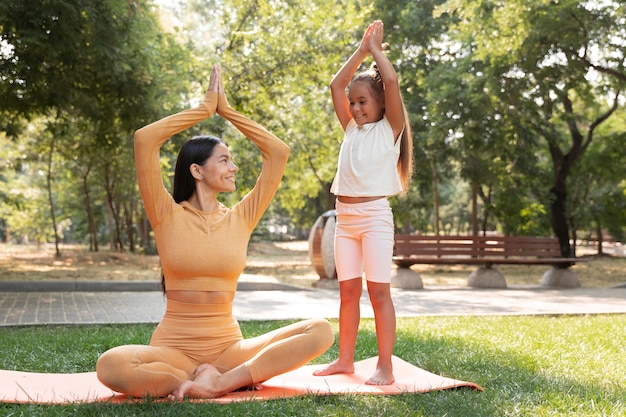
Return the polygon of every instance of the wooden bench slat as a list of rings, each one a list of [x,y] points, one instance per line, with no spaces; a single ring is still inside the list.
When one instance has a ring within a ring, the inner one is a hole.
[[[487,265],[496,264],[572,264],[580,258],[562,258],[561,254],[558,239],[553,237],[501,236],[469,236],[395,235],[394,262],[399,265],[406,266],[419,263],[426,264],[483,264]]]

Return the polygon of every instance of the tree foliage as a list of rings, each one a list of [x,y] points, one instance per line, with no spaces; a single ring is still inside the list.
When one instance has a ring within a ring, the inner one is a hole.
[[[91,209],[106,213],[113,246],[121,249],[130,242],[121,236],[124,211],[132,216],[132,202],[136,200],[132,159],[132,132],[140,120],[150,120],[155,117],[154,102],[149,100],[157,95],[153,80],[160,77],[160,66],[167,50],[157,29],[155,17],[149,9],[150,3],[110,0],[99,2],[59,0],[29,4],[21,1],[7,1],[0,6],[3,60],[0,66],[2,104],[0,125],[7,127],[5,140],[18,135],[12,133],[23,132],[28,120],[40,120],[45,128],[25,146],[30,154],[50,156],[48,167],[50,216],[36,216],[45,219],[74,219],[88,219],[92,246],[97,240],[98,227],[95,223],[97,216]],[[54,203],[58,200],[85,202],[81,212],[72,211],[72,205],[60,206]],[[26,176],[42,169],[40,163],[21,167]],[[63,192],[53,191],[56,183]],[[53,233],[59,238],[57,227],[53,227]],[[22,129],[11,127],[20,124]]]
[[[498,130],[493,131],[485,125],[478,130],[478,140],[488,139],[495,131],[494,144],[489,144],[480,151],[470,153],[472,157],[492,151],[488,166],[494,168],[493,156],[505,156],[506,166],[516,170],[497,173],[496,179],[509,180],[519,168],[522,180],[541,165],[533,165],[532,157],[549,155],[552,177],[549,192],[535,197],[550,208],[552,230],[559,238],[563,255],[570,255],[570,229],[568,221],[571,214],[568,179],[594,139],[595,129],[607,120],[618,107],[620,94],[624,87],[624,53],[626,49],[626,38],[623,26],[624,12],[617,2],[607,2],[604,6],[571,0],[558,2],[546,1],[530,3],[519,0],[507,2],[451,0],[437,7],[437,16],[454,18],[445,35],[452,40],[451,49],[457,50],[460,62],[471,62],[465,77],[474,83],[484,76],[486,80],[483,87],[468,95],[476,100],[469,106],[487,118],[496,117]],[[476,143],[466,136],[467,123],[459,123],[455,131],[462,130],[463,143]],[[493,98],[493,108],[479,106],[484,100],[480,96]],[[544,151],[540,153],[534,142],[541,138]],[[463,110],[469,107],[461,102]],[[530,207],[527,201],[521,207]],[[521,156],[524,163],[518,166]],[[464,79],[456,75],[455,80]]]
[[[606,229],[615,237],[623,237],[626,221],[626,176],[623,167],[626,14],[622,1],[591,2],[587,1],[404,0],[367,2],[359,0],[313,1],[172,0],[161,4],[148,0],[51,0],[44,2],[5,1],[0,6],[0,182],[0,217],[5,236],[25,236],[41,242],[57,239],[87,242],[93,250],[106,241],[112,248],[134,250],[135,244],[149,251],[152,243],[136,187],[132,150],[132,131],[152,121],[195,104],[204,94],[213,62],[220,62],[230,103],[286,141],[292,150],[284,180],[263,223],[287,224],[299,237],[305,236],[317,216],[335,205],[329,190],[343,133],[335,117],[327,85],[331,78],[357,46],[366,24],[377,18],[384,20],[388,56],[397,68],[414,135],[415,174],[408,197],[391,199],[398,228],[425,232],[460,233],[497,230],[506,234],[559,235],[563,254],[569,254],[578,234],[599,236]],[[214,133],[228,140],[240,168],[237,193],[222,196],[227,205],[251,190],[261,164],[257,149],[217,115],[174,138],[162,147],[163,172],[171,173],[180,143],[195,133]]]

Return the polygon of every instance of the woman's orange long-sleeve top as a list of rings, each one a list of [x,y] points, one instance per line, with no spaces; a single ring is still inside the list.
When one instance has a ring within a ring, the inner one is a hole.
[[[139,187],[148,219],[153,229],[165,279],[166,290],[235,291],[238,279],[245,266],[248,243],[252,232],[270,203],[280,183],[289,156],[289,147],[278,138],[256,123],[234,110],[228,103],[224,95],[219,96],[214,92],[208,92],[204,101],[197,107],[167,117],[137,130],[134,136],[135,161]],[[212,212],[201,212],[185,201],[177,204],[164,186],[160,163],[160,149],[163,143],[172,136],[212,116],[216,112],[230,122],[258,147],[262,155],[262,169],[253,189],[230,209],[220,203],[219,208]]]

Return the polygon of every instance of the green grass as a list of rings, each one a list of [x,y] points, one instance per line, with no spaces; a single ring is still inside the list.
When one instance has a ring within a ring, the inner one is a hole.
[[[626,315],[596,315],[591,316],[428,317],[399,319],[395,354],[405,360],[437,374],[477,383],[485,388],[484,392],[467,389],[440,391],[424,394],[407,394],[384,396],[349,395],[325,396],[309,396],[290,399],[222,405],[212,404],[146,402],[139,404],[79,404],[51,406],[0,404],[0,416],[169,416],[196,415],[245,416],[464,416],[626,416]],[[79,326],[0,328],[0,368],[44,372],[71,372],[92,371],[98,354],[113,346],[130,343],[147,343],[153,328],[149,325],[108,325],[104,326]],[[357,360],[377,355],[373,320],[363,320],[357,345]],[[245,336],[251,336],[284,324],[284,322],[241,322]],[[333,360],[338,350],[336,345],[315,362],[321,363]]]

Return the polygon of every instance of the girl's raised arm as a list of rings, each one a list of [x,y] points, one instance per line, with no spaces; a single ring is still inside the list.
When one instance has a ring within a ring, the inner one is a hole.
[[[369,40],[369,50],[377,65],[384,85],[385,105],[385,114],[392,128],[396,140],[404,128],[404,119],[403,104],[399,86],[397,74],[392,64],[383,52],[384,47],[382,42],[384,29],[382,21],[378,20],[371,24],[369,29],[370,33]]]
[[[358,48],[346,62],[333,78],[330,83],[331,95],[335,111],[344,131],[352,118],[350,110],[350,104],[345,91],[358,67],[368,55],[370,53],[369,44],[370,24],[365,32]]]

